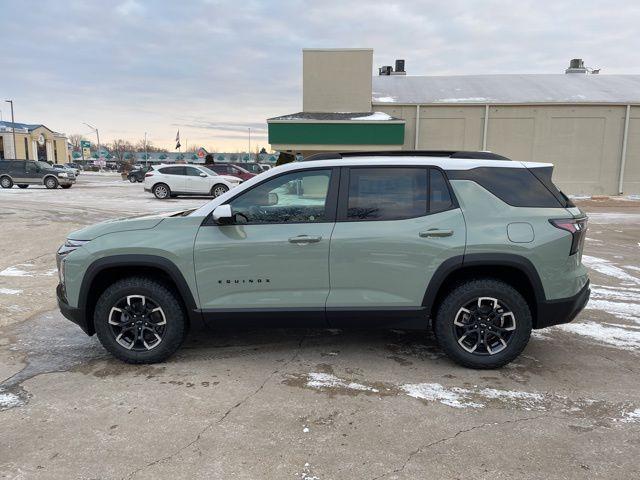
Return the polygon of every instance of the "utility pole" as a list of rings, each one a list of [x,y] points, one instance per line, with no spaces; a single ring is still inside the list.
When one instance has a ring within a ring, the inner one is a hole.
[[[145,132],[144,135],[144,140],[145,158],[145,163],[147,167],[149,162],[148,156],[147,147],[147,132]]]
[[[101,150],[100,140],[99,136],[99,132],[97,128],[87,123],[82,122],[95,132],[97,137],[98,153],[98,160],[100,160]]]
[[[248,127],[248,152],[249,162],[251,159],[250,160],[251,151],[251,129],[252,128]]]
[[[13,145],[13,149],[14,159],[17,159],[17,147],[15,133],[14,108],[13,110],[13,100],[6,100],[7,103],[10,103],[11,107],[11,113],[12,129]],[[25,152],[25,161],[27,158],[27,152]]]

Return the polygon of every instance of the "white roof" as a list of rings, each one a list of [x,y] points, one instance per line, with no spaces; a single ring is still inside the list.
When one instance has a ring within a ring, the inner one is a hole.
[[[424,165],[440,167],[445,170],[467,170],[479,167],[528,168],[551,167],[551,163],[526,162],[503,160],[477,159],[462,159],[445,157],[413,156],[409,154],[405,156],[369,156],[347,157],[340,159],[310,160],[311,161],[293,162],[273,168],[244,182],[237,187],[232,189],[207,203],[192,213],[191,216],[206,216],[214,210],[217,206],[222,204],[239,193],[271,177],[290,171],[312,168],[343,166],[385,166],[392,165],[401,166]]]
[[[588,103],[640,104],[640,75],[572,74],[503,74],[498,75],[424,76],[374,76],[372,86],[372,103],[379,104],[511,104],[544,103],[576,104]]]

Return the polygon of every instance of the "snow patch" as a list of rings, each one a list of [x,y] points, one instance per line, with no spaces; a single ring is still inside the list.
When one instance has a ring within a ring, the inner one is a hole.
[[[628,273],[606,260],[601,258],[584,255],[582,257],[582,261],[587,267],[604,275],[616,278],[622,281],[634,283],[640,285],[640,279]]]
[[[405,384],[400,387],[407,395],[416,398],[431,401],[437,401],[445,405],[455,408],[481,408],[485,405],[466,400],[466,395],[468,391],[463,389],[457,388],[448,389],[437,383],[422,383],[420,384]]]
[[[313,372],[308,374],[307,386],[318,389],[327,388],[341,388],[359,391],[368,391],[378,393],[377,389],[358,383],[345,381],[331,374],[323,373]]]
[[[396,98],[392,96],[387,96],[375,97],[375,96],[371,98],[373,102],[387,103],[391,103],[396,101]]]
[[[590,338],[605,344],[611,345],[622,349],[635,351],[640,349],[640,331],[635,331],[632,329],[626,329],[622,326],[607,326],[592,322],[572,323],[552,327],[558,329]]]
[[[633,411],[624,413],[620,421],[624,423],[632,423],[640,421],[640,408],[638,408]]]
[[[8,267],[0,272],[0,276],[19,277],[30,277],[34,275],[24,270],[17,267],[30,267],[34,265],[30,264],[18,264],[20,265],[12,266]]]
[[[383,112],[374,112],[370,115],[358,117],[352,117],[351,120],[356,120],[377,121],[382,121],[391,120],[392,118],[391,116]]]
[[[0,294],[9,295],[17,295],[23,292],[23,290],[17,289],[4,288],[0,288]]]
[[[463,98],[451,98],[437,99],[436,102],[439,103],[457,103],[484,102],[488,102],[491,100],[490,99],[483,97],[465,97]]]
[[[25,403],[16,395],[12,393],[5,392],[3,393],[0,389],[0,411],[20,406]]]

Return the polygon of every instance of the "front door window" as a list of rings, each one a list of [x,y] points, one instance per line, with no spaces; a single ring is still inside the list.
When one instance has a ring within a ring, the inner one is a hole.
[[[296,172],[280,176],[259,185],[231,201],[230,204],[236,219],[236,223],[247,224],[292,223],[311,223],[326,222],[328,217],[326,209],[326,203],[331,175],[331,169]]]

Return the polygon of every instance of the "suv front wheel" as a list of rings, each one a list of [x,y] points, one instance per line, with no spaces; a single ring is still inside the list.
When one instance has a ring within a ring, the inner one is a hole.
[[[531,311],[524,297],[515,289],[502,281],[491,279],[478,279],[465,282],[450,291],[441,304],[433,323],[434,333],[439,344],[451,359],[466,367],[480,369],[500,368],[515,359],[525,348],[529,340],[532,326]]]
[[[174,291],[163,284],[145,277],[133,277],[117,281],[105,290],[98,300],[94,312],[94,324],[97,336],[104,347],[117,358],[125,362],[134,364],[162,362],[171,356],[180,346],[186,336],[186,324],[185,315],[177,295]]]

